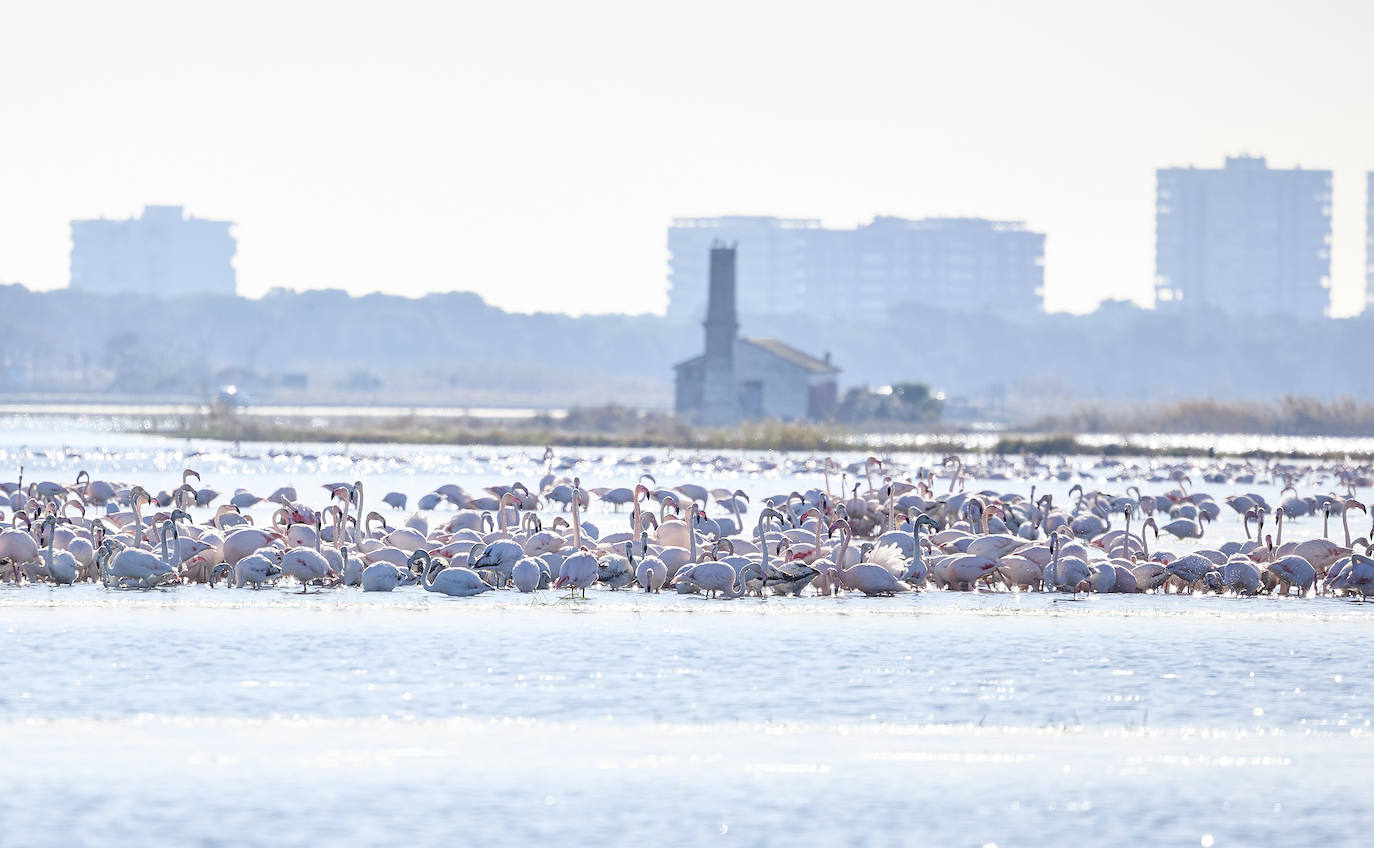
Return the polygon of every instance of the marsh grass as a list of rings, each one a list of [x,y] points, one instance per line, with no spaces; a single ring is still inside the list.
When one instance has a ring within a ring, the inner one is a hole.
[[[1374,405],[1346,401],[1331,403],[1288,398],[1262,415],[1248,405],[1193,400],[1175,406],[1185,426],[1162,428],[1167,411],[1143,413],[1138,417],[1091,412],[1053,419],[1054,432],[1008,434],[984,450],[947,438],[913,444],[911,434],[928,435],[928,429],[905,432],[861,432],[837,423],[766,420],[719,428],[690,427],[668,413],[646,412],[615,406],[573,409],[563,418],[541,415],[526,419],[504,420],[410,415],[384,419],[357,416],[322,419],[239,415],[233,408],[213,407],[201,414],[143,423],[142,431],[175,437],[270,443],[394,443],[448,445],[519,446],[546,444],[569,447],[776,450],[821,452],[866,451],[877,453],[991,453],[1001,455],[1129,456],[1192,457],[1230,456],[1248,459],[1370,459],[1368,453],[1257,450],[1228,454],[1205,448],[1151,448],[1125,443],[1105,446],[1085,444],[1073,435],[1070,424],[1080,425],[1076,432],[1271,432],[1300,431],[1299,435],[1331,434],[1349,436],[1374,434]],[[1043,419],[1034,429],[1047,429],[1051,419]]]
[[[1150,433],[1245,433],[1310,436],[1358,437],[1374,435],[1374,405],[1347,397],[1333,401],[1289,395],[1272,402],[1193,399],[1164,404],[1154,404],[1121,408],[1081,407],[1069,413],[1041,418],[1028,428],[1038,432]]]

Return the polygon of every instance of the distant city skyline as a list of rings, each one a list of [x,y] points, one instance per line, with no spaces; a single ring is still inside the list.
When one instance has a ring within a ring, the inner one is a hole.
[[[623,2],[484,4],[316,2],[244,2],[226,16],[192,4],[79,2],[16,5],[0,35],[0,109],[8,126],[0,158],[0,280],[48,290],[66,285],[71,219],[130,217],[147,204],[177,204],[200,217],[237,220],[239,292],[254,297],[276,287],[407,294],[467,289],[508,310],[664,312],[668,258],[662,234],[673,218],[733,214],[818,218],[827,227],[851,228],[876,216],[1015,219],[1048,236],[1045,254],[1047,309],[1085,312],[1107,297],[1152,302],[1154,171],[1247,153],[1266,156],[1271,166],[1332,170],[1332,314],[1357,313],[1365,303],[1367,178],[1374,165],[1374,115],[1365,108],[1374,60],[1367,48],[1374,3],[1163,2],[1140,7],[1074,2],[937,4],[704,2],[685,8]]]
[[[754,317],[842,307],[847,319],[861,322],[884,318],[892,308],[907,303],[959,312],[1023,318],[1042,312],[1044,234],[1029,231],[1022,222],[964,218],[929,218],[912,220],[881,215],[855,228],[824,228],[817,219],[724,216],[676,219],[667,231],[670,256],[668,317],[681,320],[702,321],[706,305],[707,259],[716,243],[736,246],[737,300],[741,314]]]

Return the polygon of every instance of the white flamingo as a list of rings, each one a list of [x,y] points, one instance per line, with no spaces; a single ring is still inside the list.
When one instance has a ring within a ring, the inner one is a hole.
[[[433,559],[427,551],[418,550],[410,558],[411,567],[419,566],[421,570],[421,584],[426,591],[444,594],[454,597],[472,597],[494,589],[473,570],[465,567],[442,567],[442,561]]]
[[[282,556],[280,567],[283,575],[295,578],[301,585],[301,594],[307,594],[310,583],[335,575],[330,568],[328,562],[322,554],[312,548],[297,547],[287,550]]]
[[[176,571],[169,554],[167,538],[170,533],[174,538],[177,531],[173,522],[169,521],[163,525],[161,542],[162,552],[161,558],[138,548],[127,548],[111,556],[112,547],[101,547],[106,561],[102,571],[102,580],[108,588],[112,582],[115,588],[137,587],[147,589],[176,579]]]
[[[79,565],[76,559],[72,554],[65,550],[54,551],[54,542],[56,535],[57,519],[56,515],[49,515],[44,522],[48,534],[47,559],[47,566],[50,579],[57,585],[72,585],[76,579]]]
[[[415,584],[419,577],[409,568],[402,569],[388,562],[373,563],[363,570],[360,581],[363,592],[390,592],[399,586]]]
[[[840,520],[831,524],[831,531],[840,530],[843,534],[840,550],[830,568],[839,586],[858,591],[869,597],[880,596],[889,596],[910,591],[910,587],[901,581],[884,566],[861,562],[847,568],[843,566],[852,531],[847,521]]]
[[[664,563],[656,556],[648,553],[647,531],[642,536],[642,546],[645,551],[645,555],[635,567],[635,579],[645,592],[659,594],[667,579],[667,569]]]

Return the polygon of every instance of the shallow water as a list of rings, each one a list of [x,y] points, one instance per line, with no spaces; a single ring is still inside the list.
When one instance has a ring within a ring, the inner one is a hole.
[[[643,844],[1062,845],[1365,845],[1374,709],[1374,606],[1333,599],[1100,596],[1081,602],[1041,595],[930,592],[888,599],[820,598],[721,601],[593,590],[585,603],[503,592],[460,601],[406,587],[388,595],[183,588],[147,592],[30,586],[0,590],[0,845]],[[289,452],[20,425],[0,436],[0,465],[26,464],[26,479],[72,480],[76,471],[170,488],[188,463],[226,494],[241,484],[262,494],[290,482],[317,506],[330,479],[366,479],[372,499],[393,488],[415,497],[446,481],[479,486],[540,475],[542,450],[305,445]],[[750,454],[701,472],[688,455],[662,451],[581,451],[584,485],[628,485],[646,468],[668,486],[692,479],[762,495],[818,485],[793,456]],[[1083,462],[1042,490],[1063,494],[1074,481],[1121,491],[1120,467]],[[1130,460],[1146,492],[1166,489],[1167,463]],[[1216,495],[1255,490],[1275,499],[1281,481],[1245,486],[1198,485]],[[1206,542],[1243,535],[1229,509]],[[973,487],[1025,492],[1028,480],[972,482]],[[606,529],[625,519],[595,504],[588,517]],[[1320,533],[1320,521],[1293,522],[1293,538]]]
[[[77,827],[85,844],[316,843],[323,838],[356,844],[556,841],[562,844],[702,843],[793,844],[798,840],[860,844],[1016,844],[1115,843],[1146,834],[1150,844],[1266,844],[1357,844],[1374,804],[1361,788],[1371,752],[1374,608],[1330,599],[1114,598],[1069,602],[1046,596],[930,593],[893,599],[829,598],[723,602],[598,591],[579,603],[505,593],[458,601],[407,588],[385,597],[333,590],[315,596],[188,587],[162,592],[109,592],[85,585],[69,589],[28,588],[0,593],[0,716],[0,817],[13,844],[66,845]]]

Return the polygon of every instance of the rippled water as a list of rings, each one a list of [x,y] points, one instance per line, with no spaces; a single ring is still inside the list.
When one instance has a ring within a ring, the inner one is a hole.
[[[146,593],[35,586],[0,589],[0,845],[643,844],[1063,845],[1367,845],[1374,704],[1374,606],[1333,599],[1104,596],[1078,602],[1038,595],[926,593],[889,599],[821,598],[718,601],[593,590],[585,603],[501,593],[461,601],[406,588],[387,596],[338,590],[309,595],[186,587]],[[30,479],[68,479],[78,466],[115,478],[175,480],[189,452],[217,488],[305,485],[338,475],[419,494],[441,481],[488,483],[541,468],[522,451],[310,446],[296,456],[272,457],[265,446],[186,445],[136,437],[20,431],[0,441],[0,463],[24,458]],[[579,470],[591,485],[611,485],[640,471],[617,451],[596,451]],[[796,488],[810,480],[759,465],[722,473],[754,491]],[[653,467],[670,478],[686,466],[660,451]],[[1020,481],[995,481],[998,489],[1028,489]],[[1229,515],[1218,530],[1240,535]]]
[[[88,586],[0,593],[0,716],[0,816],[8,844],[67,845],[76,827],[87,844],[209,844],[221,840],[304,845],[332,839],[357,844],[556,841],[562,844],[685,842],[912,844],[1015,844],[1112,843],[1147,834],[1149,844],[1196,844],[1207,833],[1219,844],[1357,844],[1374,805],[1361,786],[1371,748],[1374,679],[1369,608],[1343,601],[1109,596],[1074,603],[1041,596],[925,594],[888,600],[849,598],[718,602],[595,591],[585,604],[504,594],[457,601],[408,589],[377,598],[343,590],[305,597],[278,590],[228,592],[201,587],[114,595]]]

